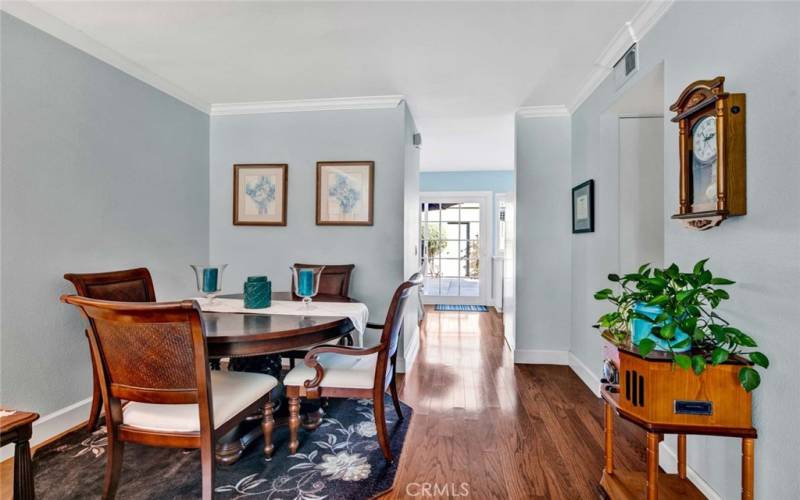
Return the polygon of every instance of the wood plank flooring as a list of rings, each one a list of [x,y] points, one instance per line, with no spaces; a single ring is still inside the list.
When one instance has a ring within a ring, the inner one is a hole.
[[[501,316],[494,312],[482,313],[438,312],[428,309],[421,337],[420,352],[410,375],[401,379],[401,399],[415,409],[394,488],[383,499],[411,498],[532,499],[598,499],[597,488],[603,463],[602,433],[603,405],[567,366],[515,365],[503,339]],[[644,433],[628,423],[616,418],[616,466],[622,469],[645,470]],[[1,466],[2,499],[10,498],[11,460]]]
[[[421,337],[420,352],[411,373],[402,380],[401,399],[416,409],[400,463],[394,490],[385,495],[383,499],[407,498],[544,499],[598,499],[597,485],[601,476],[603,459],[603,405],[567,366],[514,365],[510,351],[504,344],[501,316],[495,312],[485,313],[438,312],[428,309]],[[616,418],[616,466],[622,469],[645,470],[644,433],[628,423]]]

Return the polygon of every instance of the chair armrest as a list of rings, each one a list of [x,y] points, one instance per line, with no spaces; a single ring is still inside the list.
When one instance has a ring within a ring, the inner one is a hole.
[[[305,355],[304,362],[307,366],[315,370],[315,375],[314,379],[304,381],[304,385],[307,389],[317,387],[321,382],[324,376],[324,367],[319,363],[317,358],[319,354],[326,353],[331,353],[352,356],[365,356],[379,352],[383,348],[382,343],[367,349],[342,346],[324,345],[313,348]]]
[[[369,322],[366,324],[366,328],[370,329],[374,329],[381,330],[383,329],[385,325],[384,324],[370,323]]]

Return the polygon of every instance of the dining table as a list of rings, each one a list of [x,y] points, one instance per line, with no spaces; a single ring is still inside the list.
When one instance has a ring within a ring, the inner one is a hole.
[[[353,322],[347,316],[324,316],[307,314],[302,301],[290,292],[272,292],[272,301],[297,301],[297,314],[270,314],[268,309],[254,313],[201,311],[201,320],[204,326],[208,355],[214,368],[221,369],[219,360],[227,359],[228,369],[266,373],[281,379],[281,358],[279,353],[315,346],[343,338],[354,330]],[[255,414],[242,425],[219,439],[216,448],[217,463],[229,465],[236,462],[242,455],[247,447],[261,436],[260,415]],[[318,406],[303,409],[303,427],[314,430],[321,422],[323,409]],[[281,393],[283,387],[280,383],[273,396],[276,403],[276,425],[283,424],[285,410]],[[342,297],[317,294],[312,302],[356,302]],[[225,299],[241,299],[243,294],[230,294],[218,296]]]

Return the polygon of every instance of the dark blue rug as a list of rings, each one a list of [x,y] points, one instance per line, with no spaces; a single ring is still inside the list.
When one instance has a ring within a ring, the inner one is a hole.
[[[436,311],[446,311],[469,312],[488,312],[487,306],[479,305],[456,305],[442,304],[438,304],[434,307]]]
[[[275,455],[269,462],[264,459],[261,439],[250,446],[238,462],[230,466],[216,466],[215,499],[349,499],[370,498],[392,488],[412,412],[410,407],[402,405],[405,419],[399,420],[387,395],[386,416],[394,462],[386,463],[378,444],[372,412],[372,400],[330,399],[323,423],[314,431],[299,430],[300,448],[295,455],[288,455],[288,429],[280,426],[274,433]],[[106,462],[106,435],[104,427],[90,434],[82,428],[38,450],[34,458],[35,486],[37,499],[55,499],[100,498]],[[117,499],[194,499],[201,497],[201,482],[199,450],[181,450],[149,447],[126,443]]]

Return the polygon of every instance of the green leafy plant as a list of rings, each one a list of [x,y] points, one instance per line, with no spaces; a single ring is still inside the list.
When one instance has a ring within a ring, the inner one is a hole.
[[[425,241],[427,246],[426,251],[427,255],[431,258],[436,256],[447,247],[447,242],[434,224],[428,224],[427,229],[427,237]]]
[[[653,268],[648,264],[641,266],[637,272],[623,275],[609,274],[608,279],[617,285],[617,291],[607,288],[594,293],[595,299],[611,302],[616,309],[601,316],[598,321],[600,328],[610,333],[616,341],[623,341],[630,335],[629,326],[632,319],[639,319],[653,323],[652,334],[667,341],[673,340],[679,328],[688,334],[690,338],[669,347],[673,362],[683,369],[692,369],[698,376],[710,365],[714,366],[724,363],[735,356],[748,359],[756,366],[767,369],[770,361],[762,352],[752,350],[758,346],[753,338],[731,325],[715,311],[722,302],[730,298],[729,292],[719,287],[734,285],[734,281],[713,275],[705,266],[708,259],[704,259],[695,264],[691,272],[682,272],[675,263],[664,269]],[[760,373],[751,366],[743,365],[739,372],[739,381],[748,393],[760,385]],[[636,312],[633,307],[638,303],[661,307],[663,312],[654,318]],[[646,337],[638,345],[640,355],[647,356],[656,346],[656,342]],[[690,342],[693,347],[692,353],[677,353],[673,350],[687,347]]]

